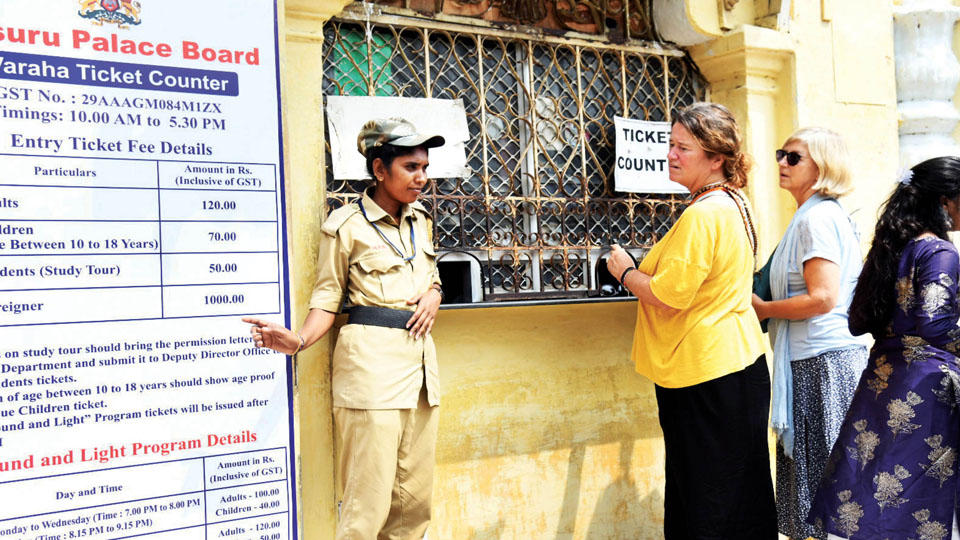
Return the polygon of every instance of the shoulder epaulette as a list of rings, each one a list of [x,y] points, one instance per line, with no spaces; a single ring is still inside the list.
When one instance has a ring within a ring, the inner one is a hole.
[[[335,237],[339,229],[347,220],[355,214],[359,213],[359,206],[354,203],[336,209],[329,215],[323,223],[321,229],[325,233]]]

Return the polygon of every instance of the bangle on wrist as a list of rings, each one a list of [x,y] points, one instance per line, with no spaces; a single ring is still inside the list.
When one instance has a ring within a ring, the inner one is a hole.
[[[629,267],[625,269],[621,275],[619,280],[622,286],[626,287],[625,283],[625,279],[629,272],[636,270],[636,268],[634,267]]]
[[[295,356],[296,355],[304,348],[305,344],[304,338],[297,332],[295,334],[299,340],[299,344],[296,349],[291,355],[291,356]]]

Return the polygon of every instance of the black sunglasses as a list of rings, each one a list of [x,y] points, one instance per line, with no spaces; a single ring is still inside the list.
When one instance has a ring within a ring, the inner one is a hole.
[[[788,152],[782,149],[778,149],[776,152],[776,160],[778,163],[785,157],[789,166],[794,166],[798,164],[802,157],[799,153],[794,151]]]

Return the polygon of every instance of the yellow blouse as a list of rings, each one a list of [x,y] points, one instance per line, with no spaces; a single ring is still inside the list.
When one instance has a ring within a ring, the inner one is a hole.
[[[753,363],[766,350],[761,329],[751,303],[753,256],[739,209],[729,196],[719,193],[694,203],[685,210],[674,226],[650,251],[640,264],[639,270],[653,276],[650,285],[654,296],[674,309],[660,308],[640,303],[632,352],[637,371],[661,387],[676,388],[691,386],[742,370]]]

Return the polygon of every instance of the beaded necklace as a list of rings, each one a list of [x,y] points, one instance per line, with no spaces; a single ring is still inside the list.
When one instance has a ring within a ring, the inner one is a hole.
[[[692,204],[697,201],[700,196],[706,193],[723,187],[724,183],[723,181],[708,184],[700,188],[691,194],[690,194],[689,198]]]
[[[758,239],[747,202],[739,190],[731,187],[724,182],[716,182],[703,186],[690,195],[691,204],[697,203],[698,198],[707,193],[719,189],[725,192],[736,204],[740,212],[744,227],[751,245],[754,261],[754,270],[756,270],[757,261],[756,260],[758,245]]]

